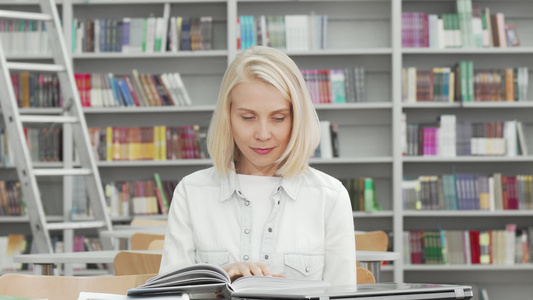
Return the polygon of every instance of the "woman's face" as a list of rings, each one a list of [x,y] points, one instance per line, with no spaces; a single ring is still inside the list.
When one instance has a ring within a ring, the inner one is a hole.
[[[237,167],[237,173],[251,175],[273,176],[278,167],[275,162],[284,152],[290,139],[292,123],[291,104],[283,98],[275,88],[259,80],[254,80],[250,82],[236,84],[231,93],[231,106],[230,115],[231,127],[235,143],[242,154]]]

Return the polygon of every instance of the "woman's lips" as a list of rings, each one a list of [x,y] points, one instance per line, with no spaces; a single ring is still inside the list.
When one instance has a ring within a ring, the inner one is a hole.
[[[252,148],[253,151],[259,154],[264,155],[265,155],[271,152],[274,148],[274,147],[270,148]]]

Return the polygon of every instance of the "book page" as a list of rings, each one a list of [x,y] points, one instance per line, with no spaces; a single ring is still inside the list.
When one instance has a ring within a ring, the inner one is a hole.
[[[123,300],[140,299],[137,297],[133,297],[125,295],[103,293],[81,292],[79,296],[78,300]],[[171,295],[165,295],[145,296],[141,299],[146,300],[157,300],[161,299],[184,300],[190,300],[189,296],[186,294],[173,294]]]

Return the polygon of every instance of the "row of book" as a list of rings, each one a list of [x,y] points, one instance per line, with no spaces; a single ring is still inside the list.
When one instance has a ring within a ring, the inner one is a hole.
[[[0,180],[0,216],[20,216],[26,214],[25,209],[25,205],[22,198],[22,194],[21,189],[20,182],[16,181],[10,181]]]
[[[0,128],[0,166],[7,167],[15,166],[15,153],[12,148],[8,142],[8,133],[6,132],[6,128]]]
[[[514,210],[533,210],[533,175],[525,175],[505,176],[500,173],[490,175],[472,174],[464,174],[444,174],[440,176],[420,176],[416,178],[404,178],[402,185],[402,197],[404,210],[480,210],[491,211]]]
[[[436,67],[431,69],[410,67],[402,69],[402,96],[403,102],[412,103],[422,101],[445,102],[499,101],[531,101],[528,97],[529,72],[527,67],[507,68],[503,69],[481,70],[482,69],[474,70],[473,61],[461,61],[453,67]]]
[[[49,46],[48,35],[46,28],[46,24],[44,21],[28,20],[16,20],[2,19],[0,22],[0,39],[5,55],[44,55],[51,54],[51,50]]]
[[[237,18],[237,49],[245,49],[257,45],[267,46],[292,51],[302,51],[322,49],[326,49],[327,29],[327,15],[299,15],[267,16],[263,15],[256,17],[252,15],[242,15]]]
[[[404,264],[438,264],[469,265],[473,264],[500,265],[529,264],[533,262],[533,227],[518,229],[516,224],[507,224],[506,229],[482,230],[451,230],[427,231],[421,230],[407,231],[403,233],[404,259]]]
[[[137,127],[119,127],[89,128],[90,138],[94,153],[97,160],[117,161],[126,160],[132,161],[137,160],[159,160],[192,159],[207,158],[209,157],[206,144],[207,134],[207,128],[196,125],[189,126],[179,126],[175,127],[169,126]]]
[[[340,180],[347,190],[349,194],[351,202],[352,211],[381,211],[381,207],[377,199],[375,189],[375,184],[373,178],[367,177],[356,178],[342,179]]]
[[[340,156],[339,149],[339,136],[338,138],[339,125],[323,119],[320,123],[320,142],[313,155],[314,158],[328,159]]]
[[[107,74],[91,73],[79,73],[75,74],[75,78],[82,106],[87,107],[153,106],[187,106],[192,104],[190,97],[179,73],[166,73],[161,75],[147,74],[140,74],[134,69],[131,75],[116,76],[111,73]]]
[[[455,115],[442,115],[439,119],[439,124],[435,125],[431,124],[409,123],[402,125],[405,131],[402,135],[402,151],[404,156],[438,156],[445,157],[468,156],[503,156],[514,157],[519,155],[524,156],[528,156],[528,149],[524,126],[522,122],[515,120],[499,122],[485,122],[457,121]]]
[[[171,16],[166,4],[163,17],[133,18],[124,18],[120,19],[110,18],[79,20],[73,19],[73,53],[99,52],[144,53],[189,51],[202,50],[211,50],[213,41],[212,16],[192,17],[188,18],[179,16]]]
[[[440,15],[417,12],[410,12],[402,13],[402,47],[419,47],[440,48],[471,47],[477,48],[490,47],[516,47],[520,45],[519,39],[514,24],[505,24],[505,15],[499,12],[495,14],[491,14],[489,7],[483,9],[478,5],[472,5],[472,0],[456,0],[457,14],[444,14]]]
[[[24,130],[29,147],[31,160],[35,162],[57,162],[62,161],[63,154],[62,139],[62,129],[58,127],[45,127],[41,128],[24,128]]]
[[[119,181],[106,183],[104,187],[110,215],[112,217],[124,217],[136,215],[146,215],[159,214],[166,215],[168,213],[174,190],[178,182],[176,181],[161,180],[156,172],[154,179],[128,182],[126,181]]]
[[[10,74],[13,87],[18,106],[22,108],[37,107],[41,108],[46,107],[58,107],[62,106],[62,102],[61,91],[59,87],[59,81],[56,74],[44,74],[23,72],[18,74],[14,73]]]
[[[310,94],[313,103],[343,103],[366,102],[365,83],[365,71],[364,67],[347,67],[343,69],[320,70],[314,69],[302,69],[301,72],[303,76]]]

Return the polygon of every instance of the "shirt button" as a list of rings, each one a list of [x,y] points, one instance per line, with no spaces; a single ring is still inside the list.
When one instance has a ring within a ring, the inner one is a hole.
[[[279,206],[280,202],[279,199],[277,203]]]
[[[273,231],[272,228],[268,228],[268,231],[271,232]]]
[[[278,187],[277,190],[278,192],[280,189],[280,187]]]
[[[267,260],[269,259],[269,256],[267,255],[266,254],[264,258]]]
[[[249,257],[250,256],[246,255],[242,257],[244,258],[243,259],[247,261],[249,258]]]
[[[310,270],[309,266],[308,268],[307,266],[305,269],[306,272],[309,272]]]
[[[247,234],[249,234],[250,230],[249,229],[245,229],[244,232]]]
[[[245,201],[245,205],[248,206],[249,206],[250,202],[251,201]]]

